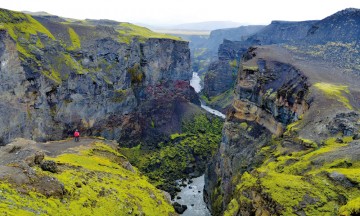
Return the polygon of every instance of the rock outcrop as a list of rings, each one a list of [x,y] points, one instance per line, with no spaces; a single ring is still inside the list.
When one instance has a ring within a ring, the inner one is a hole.
[[[222,142],[216,160],[212,162],[207,170],[206,179],[211,179],[206,185],[206,198],[208,203],[212,203],[211,207],[216,214],[219,214],[230,200],[234,186],[231,179],[236,175],[240,175],[247,170],[253,169],[264,158],[256,157],[256,153],[269,142],[272,134],[279,136],[283,133],[286,125],[297,120],[300,115],[303,115],[309,106],[305,99],[308,89],[308,85],[306,77],[298,70],[292,66],[285,63],[274,61],[270,61],[256,58],[256,48],[251,48],[246,55],[240,71],[239,71],[235,97],[232,104],[232,108],[228,111],[227,120],[224,126]]]
[[[218,52],[218,60],[211,63],[206,74],[205,73],[203,94],[209,98],[220,94],[226,91],[234,86],[237,74],[238,69],[238,65],[240,61],[242,55],[247,49],[242,49],[241,42],[235,42],[227,40],[224,40],[224,43],[220,45]]]
[[[204,94],[210,99],[209,104],[212,105],[211,101],[211,97],[218,96],[231,88],[228,74],[230,70],[223,58],[221,57],[221,53],[229,54],[230,53],[238,53],[243,54],[246,49],[252,46],[278,44],[285,46],[290,50],[299,54],[304,54],[320,60],[325,60],[331,63],[336,62],[345,68],[359,70],[359,56],[357,51],[359,48],[359,9],[350,8],[338,12],[321,20],[295,22],[283,21],[274,21],[270,24],[262,28],[258,31],[242,40],[238,39],[242,36],[239,34],[237,39],[231,42],[225,40],[219,47],[218,58],[210,63],[208,69],[209,73],[208,78],[204,80]],[[233,43],[231,49],[226,49],[227,45]],[[229,63],[234,59],[230,58]],[[237,57],[237,62],[241,59]],[[219,106],[213,102],[217,108]],[[233,77],[232,82],[236,81]],[[354,73],[359,74],[359,72]]]
[[[359,211],[354,206],[360,193],[359,187],[360,179],[357,175],[360,158],[357,140],[353,140],[360,129],[359,114],[356,110],[359,105],[352,97],[359,98],[359,88],[355,81],[359,79],[351,73],[334,74],[333,71],[342,71],[337,66],[332,69],[318,67],[326,62],[317,60],[306,61],[278,46],[251,47],[243,58],[239,71],[232,108],[228,111],[223,130],[223,136],[219,151],[207,168],[205,177],[206,185],[204,195],[209,207],[214,215],[292,215],[319,215],[327,213],[345,215],[350,215]],[[335,75],[329,77],[329,72]],[[346,86],[338,83],[346,83]]]
[[[88,20],[83,22],[66,20],[53,16],[32,16],[0,9],[1,16],[0,37],[0,59],[1,63],[0,74],[2,82],[0,86],[0,114],[0,140],[4,145],[16,137],[30,138],[40,141],[61,139],[69,136],[76,127],[85,135],[100,136],[121,141],[123,145],[132,146],[143,143],[150,146],[172,133],[181,131],[181,119],[188,112],[198,112],[190,102],[199,103],[198,98],[189,83],[192,74],[190,68],[190,54],[187,42],[172,39],[165,39],[166,35],[158,35],[144,28],[125,23]]]

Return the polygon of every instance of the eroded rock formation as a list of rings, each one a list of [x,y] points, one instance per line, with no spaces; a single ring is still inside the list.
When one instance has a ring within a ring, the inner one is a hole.
[[[0,140],[4,145],[16,137],[24,137],[43,141],[61,139],[71,135],[71,131],[77,128],[85,135],[102,136],[111,139],[121,140],[123,145],[132,146],[145,142],[150,146],[163,137],[181,130],[181,118],[188,112],[196,113],[197,109],[191,102],[199,104],[197,96],[189,84],[192,74],[190,68],[190,53],[187,42],[173,39],[149,38],[138,34],[134,25],[124,23],[88,20],[82,23],[76,21],[68,22],[61,18],[53,16],[32,17],[21,13],[1,10],[3,26],[0,31],[0,59],[1,63],[0,74],[2,82],[0,86],[0,114]]]

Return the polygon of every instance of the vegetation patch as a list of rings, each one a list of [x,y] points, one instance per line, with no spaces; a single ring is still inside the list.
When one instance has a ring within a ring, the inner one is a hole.
[[[347,216],[358,215],[360,214],[360,197],[354,199],[349,201],[346,205],[341,207],[339,211],[339,215],[343,216]]]
[[[234,91],[232,88],[220,94],[209,98],[207,97],[203,94],[200,95],[201,99],[205,101],[207,105],[211,106],[209,107],[214,107],[218,109],[222,110],[226,108],[231,105],[232,102],[234,97]]]
[[[80,39],[78,35],[74,30],[73,28],[69,27],[68,31],[72,45],[73,46],[68,47],[69,50],[75,50],[81,48],[81,43]]]
[[[136,38],[141,42],[145,42],[147,39],[152,38],[164,38],[176,40],[181,40],[181,38],[175,36],[159,33],[154,32],[144,27],[139,26],[129,23],[127,23],[123,22],[125,23],[120,23],[118,27],[117,25],[117,30],[119,34],[119,41],[125,43],[129,44],[134,39],[132,38]]]
[[[342,148],[346,148],[352,140],[352,137],[343,137],[343,143],[336,143],[337,137],[333,137],[323,141],[321,145],[314,143],[314,141],[296,137],[289,137],[286,133],[284,138],[305,146],[304,150],[292,151],[282,145],[280,138],[274,138],[269,146],[263,148],[260,152],[268,158],[264,163],[250,173],[246,172],[241,176],[240,180],[236,180],[237,184],[233,198],[237,201],[240,210],[251,206],[254,201],[260,199],[253,197],[260,193],[264,203],[261,206],[276,206],[277,212],[283,215],[296,215],[299,211],[303,212],[307,215],[332,215],[336,214],[345,215],[349,215],[359,211],[358,205],[359,201],[360,191],[357,186],[360,182],[360,163],[349,158],[335,158],[328,156]],[[226,214],[233,215],[235,203],[233,200],[227,207]],[[293,125],[287,128],[291,130],[297,125]]]
[[[143,150],[140,145],[133,148],[121,148],[121,152],[129,158],[131,163],[135,164],[139,169],[147,175],[154,184],[160,188],[175,194],[175,186],[174,181],[188,176],[189,174],[194,172],[200,174],[204,172],[206,164],[215,153],[221,140],[222,122],[221,118],[210,117],[203,115],[198,115],[191,121],[183,122],[182,129],[182,133],[178,133],[171,135],[168,142],[159,144],[159,149],[153,150]]]
[[[130,75],[131,79],[131,81],[133,84],[136,83],[141,83],[145,75],[144,74],[139,63],[135,63],[133,67],[132,67],[127,70]]]
[[[66,194],[61,198],[47,197],[32,190],[27,194],[22,193],[13,188],[13,186],[5,182],[0,182],[1,199],[0,210],[0,214],[11,215],[125,215],[170,215],[174,214],[174,209],[166,200],[163,193],[150,184],[145,176],[140,176],[137,171],[132,171],[124,168],[122,162],[126,162],[126,158],[111,147],[101,142],[92,143],[91,149],[83,149],[79,153],[63,154],[53,158],[46,158],[56,161],[60,171],[56,173],[45,172],[36,167],[36,173],[49,176],[57,179],[64,184]]]
[[[314,84],[314,86],[324,92],[327,97],[332,98],[340,102],[346,107],[351,110],[353,109],[353,108],[350,103],[348,97],[347,99],[346,94],[349,94],[350,92],[348,89],[348,87],[343,85],[337,85],[329,83],[324,83],[322,82]]]

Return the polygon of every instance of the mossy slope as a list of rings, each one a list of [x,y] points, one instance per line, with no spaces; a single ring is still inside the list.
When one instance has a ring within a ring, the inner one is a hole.
[[[5,215],[155,215],[173,215],[174,211],[171,205],[166,200],[164,194],[148,182],[146,177],[142,176],[136,171],[124,168],[126,163],[126,158],[111,147],[101,142],[95,142],[88,148],[81,150],[77,153],[66,153],[53,158],[44,158],[47,160],[53,160],[57,162],[59,172],[53,173],[43,171],[39,168],[35,168],[37,175],[46,175],[57,179],[64,184],[66,194],[61,198],[47,197],[35,191],[25,189],[26,193],[22,193],[9,183],[1,182],[0,187],[1,195],[0,214]]]
[[[99,21],[93,22],[59,18],[58,19],[64,22],[54,21],[55,19],[38,16],[32,16],[28,14],[2,9],[0,9],[0,30],[5,30],[14,41],[21,60],[23,64],[29,67],[34,71],[42,74],[56,84],[60,83],[68,78],[70,72],[81,74],[105,70],[106,72],[115,66],[103,60],[99,60],[99,66],[90,68],[83,66],[80,57],[83,52],[83,44],[89,46],[97,41],[110,38],[120,43],[130,44],[134,40],[144,44],[149,38],[160,38],[176,40],[180,40],[180,38],[173,36],[164,34],[156,33],[146,28],[128,23],[123,23],[111,21],[112,25],[108,25]]]
[[[264,214],[301,215],[355,215],[359,210],[357,205],[360,192],[358,185],[360,184],[360,164],[358,160],[350,155],[343,157],[335,157],[331,156],[337,151],[341,151],[345,148],[350,148],[354,145],[352,137],[343,137],[341,142],[337,142],[336,137],[330,138],[321,143],[317,143],[292,136],[290,131],[286,132],[283,138],[274,138],[269,146],[263,148],[259,153],[266,158],[265,162],[256,169],[249,172],[245,172],[239,179],[239,175],[232,180],[238,182],[234,194],[233,199],[227,207],[225,215],[236,215],[249,211],[249,209],[256,209]],[[291,139],[294,146],[284,145],[284,139],[287,143]],[[297,146],[297,151],[293,149]],[[302,146],[299,150],[298,146]]]

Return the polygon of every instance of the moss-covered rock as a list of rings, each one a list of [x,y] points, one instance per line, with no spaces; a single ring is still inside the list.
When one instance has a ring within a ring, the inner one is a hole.
[[[39,167],[34,167],[33,175],[47,177],[49,182],[53,178],[61,183],[65,193],[59,197],[54,196],[50,194],[48,196],[43,192],[26,185],[21,186],[14,183],[9,183],[3,180],[0,184],[1,197],[2,201],[0,205],[0,214],[9,215],[122,215],[126,214],[131,215],[175,215],[175,211],[162,192],[149,183],[146,177],[140,175],[137,170],[130,170],[126,168],[127,161],[125,157],[112,147],[100,141],[96,141],[88,146],[72,151],[74,153],[67,153],[52,157],[47,156],[46,161],[51,160],[57,164],[58,170],[56,173],[46,171],[42,171]],[[48,183],[38,187],[47,187],[44,191],[50,190]]]

